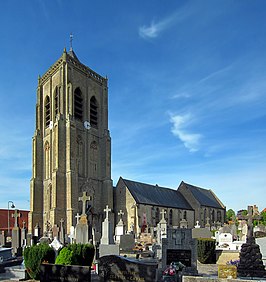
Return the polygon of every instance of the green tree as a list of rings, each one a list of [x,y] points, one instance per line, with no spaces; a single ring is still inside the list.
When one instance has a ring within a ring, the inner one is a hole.
[[[236,220],[236,216],[234,211],[231,209],[229,209],[226,213],[226,221],[235,221]]]

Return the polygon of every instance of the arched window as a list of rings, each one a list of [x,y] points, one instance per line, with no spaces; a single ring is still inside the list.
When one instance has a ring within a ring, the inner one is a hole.
[[[90,123],[92,127],[97,128],[98,126],[98,104],[96,99],[94,95],[90,100]]]
[[[184,211],[183,214],[183,219],[186,220],[187,220],[187,211]]]
[[[51,119],[50,112],[50,100],[49,96],[46,96],[45,101],[45,126],[48,127]]]
[[[48,211],[50,211],[52,207],[52,187],[51,183],[48,187],[47,192],[47,203]]]
[[[217,211],[217,221],[220,222],[222,221],[221,215],[221,211]]]
[[[159,223],[160,219],[160,211],[158,207],[156,208],[155,221],[156,225]]]
[[[78,88],[76,88],[74,92],[74,117],[77,119],[82,121],[83,113],[83,99],[81,90]]]
[[[55,118],[59,112],[59,90],[57,86],[55,90],[54,101],[54,112]]]
[[[213,209],[211,212],[211,222],[213,223],[215,220],[215,212]]]
[[[169,216],[169,225],[171,225],[172,227],[173,223],[173,213],[172,209],[170,209]]]

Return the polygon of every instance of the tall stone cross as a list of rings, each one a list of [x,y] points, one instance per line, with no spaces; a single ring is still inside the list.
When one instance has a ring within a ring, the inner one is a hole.
[[[21,212],[20,214],[16,208],[14,212],[12,215],[12,216],[15,220],[14,227],[18,227],[18,218],[21,217]]]
[[[108,206],[107,204],[106,207],[104,210],[105,213],[106,211],[106,219],[108,222],[109,218],[109,212],[111,212],[111,210]]]
[[[253,234],[253,220],[258,219],[258,220],[262,218],[259,216],[253,215],[253,208],[252,206],[248,206],[248,214],[245,216],[242,215],[237,218],[242,219],[247,219],[248,221],[248,227],[247,242],[251,243],[255,243],[255,240]]]
[[[91,197],[86,195],[88,194],[85,192],[84,191],[82,197],[79,197],[79,201],[82,201],[83,205],[82,206],[82,215],[85,215],[86,213],[86,202],[91,200]]]
[[[162,219],[160,220],[165,221],[165,214],[167,213],[165,209],[161,209],[163,210],[159,213],[162,214]]]

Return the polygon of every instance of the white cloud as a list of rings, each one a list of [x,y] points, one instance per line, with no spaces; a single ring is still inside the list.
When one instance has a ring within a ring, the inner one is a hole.
[[[203,136],[200,134],[187,132],[186,128],[187,126],[191,121],[191,117],[190,113],[185,115],[171,115],[170,120],[171,123],[173,123],[173,127],[171,128],[171,132],[172,132],[174,136],[178,137],[183,143],[186,148],[191,152],[199,151],[198,150],[199,145],[199,141],[202,137]]]
[[[144,25],[139,28],[139,34],[142,38],[147,39],[154,38],[158,37],[160,33],[172,26],[173,24],[186,18],[190,13],[186,8],[185,6],[184,8],[178,11],[156,23],[153,20],[149,26]]]

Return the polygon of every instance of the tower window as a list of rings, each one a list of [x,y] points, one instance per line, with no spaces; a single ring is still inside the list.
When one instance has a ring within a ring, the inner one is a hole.
[[[97,128],[98,126],[98,106],[97,101],[94,95],[90,100],[90,123],[92,127]]]
[[[57,86],[55,90],[54,103],[55,116],[56,118],[56,116],[59,112],[59,93],[58,93],[59,91]]]
[[[173,225],[173,213],[172,209],[170,209],[169,216],[169,225]]]
[[[50,100],[49,96],[46,96],[45,101],[45,123],[46,127],[48,127],[51,119],[50,116]]]
[[[83,100],[81,90],[78,88],[77,87],[74,93],[74,117],[79,120],[82,120],[83,114]]]

